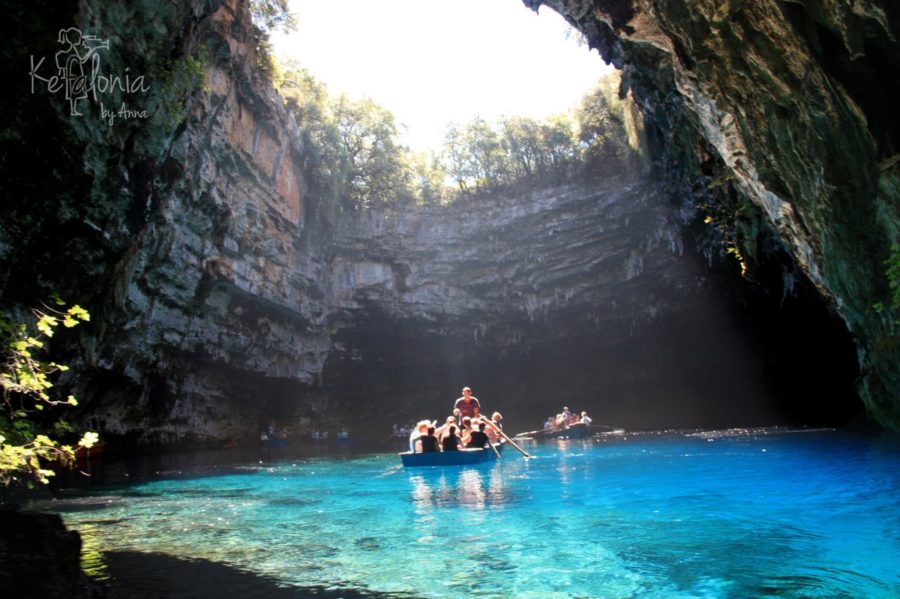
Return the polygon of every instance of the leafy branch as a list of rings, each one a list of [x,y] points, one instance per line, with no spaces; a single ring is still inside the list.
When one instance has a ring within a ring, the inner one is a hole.
[[[72,328],[90,320],[89,312],[77,305],[64,309],[64,302],[56,298],[57,308],[45,307],[31,311],[35,319],[32,325],[16,322],[8,316],[0,316],[0,346],[5,347],[5,356],[0,367],[0,388],[3,392],[0,407],[0,484],[7,485],[16,480],[18,475],[27,473],[45,485],[54,473],[48,466],[54,463],[69,467],[75,462],[75,449],[70,445],[60,443],[41,430],[35,419],[36,413],[55,406],[77,406],[77,399],[69,394],[65,400],[57,400],[51,395],[54,375],[68,370],[67,366],[42,359],[39,355],[46,350],[47,340],[53,337],[59,327]],[[90,448],[100,440],[95,432],[85,432],[75,447]],[[54,426],[57,433],[69,429],[63,421]]]

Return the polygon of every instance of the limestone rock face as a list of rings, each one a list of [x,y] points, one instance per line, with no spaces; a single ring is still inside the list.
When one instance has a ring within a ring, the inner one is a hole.
[[[504,410],[516,430],[534,427],[565,404],[590,411],[596,420],[629,427],[720,426],[800,421],[834,423],[847,419],[854,407],[839,382],[853,378],[833,365],[846,363],[847,344],[822,345],[810,327],[834,327],[801,274],[786,264],[772,291],[757,291],[710,253],[698,252],[693,229],[704,211],[693,195],[722,200],[725,208],[749,207],[732,218],[745,259],[765,266],[765,230],[778,231],[817,289],[838,301],[841,313],[861,337],[864,365],[875,365],[874,330],[861,310],[863,298],[837,284],[875,284],[875,267],[839,270],[819,233],[840,230],[821,214],[821,231],[806,221],[805,205],[784,191],[800,187],[831,193],[802,201],[850,202],[854,196],[818,163],[807,144],[840,163],[826,142],[802,136],[786,124],[782,134],[800,139],[793,151],[746,137],[760,125],[711,95],[666,53],[672,42],[651,13],[632,11],[624,22],[644,37],[630,46],[611,33],[621,26],[598,11],[557,4],[623,65],[634,57],[626,71],[650,118],[667,180],[662,183],[615,163],[589,183],[554,185],[463,201],[448,207],[402,205],[337,214],[310,191],[301,129],[258,69],[256,43],[245,1],[198,1],[171,4],[73,3],[48,30],[74,23],[110,38],[109,68],[147,73],[154,87],[141,101],[150,109],[146,120],[104,124],[98,106],[73,119],[58,96],[38,94],[19,106],[19,128],[2,143],[4,161],[76,157],[39,178],[8,178],[1,182],[8,197],[47,197],[46,204],[5,205],[0,237],[3,298],[28,305],[51,289],[87,307],[95,318],[81,333],[70,379],[87,423],[143,445],[252,440],[271,422],[301,433],[342,424],[377,437],[392,420],[443,416],[463,383],[474,387],[489,409]],[[161,82],[194,55],[203,55],[198,84],[178,93]],[[35,127],[36,113],[47,136],[11,152],[7,141]],[[850,127],[844,141],[862,156],[872,138]],[[768,384],[787,375],[804,383],[779,397]],[[821,401],[816,386],[840,397],[834,410]],[[706,177],[679,202],[671,195]],[[56,31],[29,32],[36,39],[55,40]],[[173,95],[185,107],[168,120]],[[723,209],[712,216],[726,224],[731,213]],[[809,368],[824,365],[825,374],[814,378]],[[776,332],[762,342],[760,328]]]
[[[857,340],[862,377],[861,389],[869,410],[883,422],[900,427],[900,357],[896,315],[878,307],[891,304],[885,265],[890,247],[900,239],[900,160],[900,124],[895,107],[900,91],[900,14],[895,3],[867,1],[739,2],[524,0],[529,7],[550,6],[586,35],[590,45],[623,71],[625,83],[642,108],[668,166],[672,181],[704,201],[712,217],[727,223],[750,273],[765,260],[771,237],[784,246],[823,296],[833,303]]]

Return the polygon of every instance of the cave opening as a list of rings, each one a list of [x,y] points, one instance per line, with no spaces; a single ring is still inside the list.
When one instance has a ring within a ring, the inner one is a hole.
[[[702,226],[698,216],[686,220],[678,215],[685,205],[668,186],[660,155],[673,140],[657,123],[641,122],[646,157],[636,160],[606,158],[589,164],[591,176],[578,180],[557,176],[471,194],[455,205],[356,206],[357,211],[330,204],[325,190],[306,180],[303,201],[327,232],[302,230],[286,245],[313,266],[285,275],[297,297],[259,285],[224,280],[264,262],[274,270],[295,257],[255,255],[254,241],[275,253],[277,242],[259,242],[258,230],[239,243],[237,229],[251,221],[262,223],[276,211],[252,206],[212,205],[214,193],[174,205],[209,209],[195,232],[174,231],[179,244],[191,235],[206,236],[226,260],[203,259],[200,280],[177,280],[174,295],[159,302],[159,314],[100,313],[116,326],[140,323],[117,355],[115,334],[107,335],[101,352],[116,369],[143,368],[129,353],[136,348],[154,352],[178,337],[165,327],[199,323],[190,340],[204,351],[150,375],[149,412],[159,422],[171,416],[180,394],[201,393],[225,405],[220,414],[238,420],[242,410],[256,410],[246,428],[257,429],[269,421],[302,421],[309,427],[348,418],[358,429],[388,430],[390,424],[418,417],[441,417],[464,384],[473,387],[488,409],[504,411],[513,429],[531,430],[566,405],[591,412],[597,422],[634,429],[713,427],[781,424],[819,426],[843,425],[858,412],[856,347],[841,320],[780,249],[771,251],[750,283],[730,256],[711,259],[699,249],[692,227]],[[48,254],[7,268],[3,299],[33,303],[53,278],[60,290],[109,299],[110,291],[84,291],[82,282],[99,271],[137,298],[127,309],[140,312],[147,297],[165,292],[168,278],[177,279],[183,267],[147,248],[160,239],[147,232],[147,246],[133,246],[142,269],[130,280],[116,280],[127,245],[150,229],[148,211],[160,211],[165,203],[132,197],[119,245],[97,240],[104,234],[84,223],[57,222],[59,204],[72,200],[59,189],[86,194],[90,183],[76,161],[60,161],[65,167],[59,178],[7,178],[15,214],[34,196],[63,198],[42,206],[35,232],[61,239],[89,257],[83,264],[52,264]],[[293,379],[282,355],[259,341],[262,322],[216,311],[222,295],[265,308],[280,336],[271,345],[322,341],[318,333],[330,344],[320,372],[314,355]],[[883,112],[898,83],[852,76],[861,65],[841,57],[835,37],[816,24],[813,30],[824,55],[836,55],[829,67],[866,111]],[[24,134],[38,141],[11,155],[14,165],[84,145],[71,143],[69,127],[51,138],[34,135],[35,119],[23,120]],[[143,392],[130,380],[95,386],[97,398],[124,403],[124,392]],[[277,374],[238,353],[247,348],[277,354]],[[883,153],[897,148],[897,120],[893,116],[879,136]],[[150,167],[129,173],[135,190],[143,190],[154,173]],[[358,286],[336,301],[336,278],[353,276]],[[875,47],[866,55],[891,67],[890,57]],[[56,114],[48,105],[29,109],[53,122]],[[97,212],[117,210],[114,202],[98,202]],[[179,384],[199,373],[205,385]],[[170,160],[160,166],[161,179],[169,179]],[[623,116],[606,121],[626,130]],[[138,336],[160,335],[156,346]],[[701,159],[701,175],[714,176]],[[231,343],[227,352],[214,343]]]
[[[765,252],[752,282],[743,277],[735,260],[727,256],[712,260],[699,248],[692,228],[700,224],[697,216],[681,230],[677,285],[654,287],[647,272],[636,275],[641,284],[620,291],[633,314],[606,318],[618,298],[601,294],[580,301],[557,303],[536,321],[522,305],[544,294],[575,293],[582,280],[605,275],[602,268],[586,269],[571,281],[524,289],[520,282],[502,277],[485,277],[478,267],[465,263],[455,265],[448,285],[495,306],[450,316],[439,308],[406,311],[402,316],[377,297],[334,327],[335,351],[330,352],[322,377],[324,392],[360,421],[383,427],[421,416],[441,417],[464,384],[472,387],[489,408],[515,415],[512,421],[523,429],[534,428],[565,405],[586,410],[605,423],[635,429],[784,425],[799,426],[839,426],[847,423],[863,409],[855,388],[859,374],[855,345],[842,320],[794,265],[783,248]],[[489,249],[479,259],[503,268],[507,261],[529,261],[542,256],[542,235],[567,228],[624,226],[572,213],[570,221],[555,221],[544,230],[526,224],[504,243],[516,245],[515,257],[496,258]],[[624,187],[639,180],[665,189],[666,185],[648,172],[660,168],[667,134],[652,123],[642,123],[647,157],[643,174],[628,171],[619,181]],[[393,264],[400,297],[410,291],[408,258],[378,247],[369,249],[369,257]],[[671,190],[661,193],[655,201],[683,206]],[[704,292],[692,295],[673,289],[698,282]],[[493,296],[497,286],[506,287],[504,294],[518,296],[519,303]],[[479,289],[458,282],[470,277],[484,281]],[[638,248],[647,230],[627,238]],[[625,219],[635,223],[643,216],[634,212]],[[613,177],[599,164],[600,179]],[[662,310],[659,315],[638,314],[642,310]],[[654,272],[665,279],[667,265]],[[495,202],[490,192],[478,201]],[[563,268],[551,259],[547,269]],[[646,293],[643,305],[633,296]],[[573,237],[573,248],[582,243]]]

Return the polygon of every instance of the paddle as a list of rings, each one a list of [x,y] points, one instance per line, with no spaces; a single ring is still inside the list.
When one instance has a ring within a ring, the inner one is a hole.
[[[492,423],[488,421],[482,417],[482,421],[488,423],[508,442],[520,452],[527,458],[533,457],[512,440],[503,430]]]
[[[498,429],[499,434],[505,439],[514,447],[520,452],[522,453],[524,457],[529,458],[534,457],[528,453],[517,444],[507,435],[501,430],[503,429]]]
[[[496,455],[496,456],[500,460],[501,456],[499,452],[491,441],[488,438],[488,443],[490,447]]]
[[[530,436],[538,433],[542,433],[553,430],[553,428],[551,427],[548,427],[538,430],[525,432],[514,435],[517,437]]]

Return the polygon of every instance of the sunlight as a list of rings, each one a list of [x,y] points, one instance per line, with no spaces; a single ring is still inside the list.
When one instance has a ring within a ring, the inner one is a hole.
[[[402,127],[402,141],[417,151],[440,150],[448,122],[467,122],[476,114],[490,120],[513,115],[540,118],[570,111],[601,77],[613,69],[578,39],[567,23],[556,12],[543,7],[538,15],[524,6],[520,0],[418,0],[328,0],[293,0],[290,5],[297,18],[296,31],[273,35],[273,46],[279,61],[297,60],[335,94],[345,93],[356,98],[368,97],[392,111]]]

